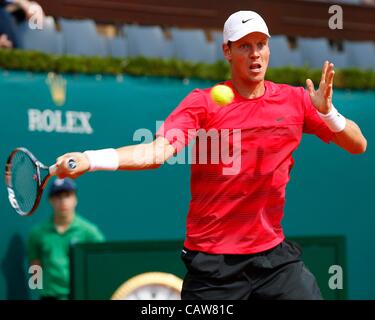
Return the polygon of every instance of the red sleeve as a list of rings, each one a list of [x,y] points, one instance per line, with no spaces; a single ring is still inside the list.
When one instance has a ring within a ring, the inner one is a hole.
[[[196,132],[201,126],[206,117],[207,111],[207,102],[204,91],[196,89],[184,98],[174,111],[170,114],[156,133],[156,137],[162,136],[168,140],[171,145],[175,148],[176,153],[182,150],[196,136]]]
[[[332,139],[335,133],[331,131],[324,122],[319,116],[316,109],[312,104],[308,91],[302,88],[303,92],[304,116],[304,121],[303,132],[309,134],[313,134],[317,136],[326,143],[329,143]]]

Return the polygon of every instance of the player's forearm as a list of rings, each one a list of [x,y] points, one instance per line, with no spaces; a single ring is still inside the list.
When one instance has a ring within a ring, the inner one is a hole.
[[[333,138],[334,143],[338,145],[347,151],[353,154],[357,154],[364,153],[367,147],[367,140],[363,135],[360,129],[352,120],[346,119],[347,120],[345,128],[343,131],[335,133],[334,140]]]
[[[152,149],[152,144],[141,144],[137,145],[127,146],[116,149],[119,157],[119,166],[118,170],[137,170],[152,169],[160,167],[163,162],[155,156]]]
[[[107,149],[92,150],[88,150],[82,153],[80,152],[67,153],[57,158],[56,163],[56,175],[60,178],[70,177],[71,178],[76,178],[89,171],[110,170],[110,171],[119,170],[138,170],[158,168],[174,154],[175,150],[173,146],[169,144],[168,140],[162,137],[159,137],[151,143],[130,146],[126,146],[116,149],[111,148]]]
[[[121,147],[116,150],[118,154],[119,160],[119,166],[118,170],[134,170],[153,169],[159,167],[173,155],[175,150],[169,143],[165,138],[159,137],[151,143],[140,144],[136,145]]]

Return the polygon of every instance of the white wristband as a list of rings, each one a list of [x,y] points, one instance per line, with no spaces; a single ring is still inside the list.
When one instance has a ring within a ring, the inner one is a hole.
[[[346,125],[346,121],[345,117],[341,115],[333,105],[329,113],[327,114],[323,114],[318,111],[318,113],[319,117],[323,120],[331,131],[336,133],[339,132],[343,131]]]
[[[90,168],[89,171],[106,170],[110,170],[114,171],[118,169],[119,165],[119,158],[118,154],[116,150],[112,148],[108,148],[110,149],[93,150],[85,151],[84,153],[88,159],[90,164]]]

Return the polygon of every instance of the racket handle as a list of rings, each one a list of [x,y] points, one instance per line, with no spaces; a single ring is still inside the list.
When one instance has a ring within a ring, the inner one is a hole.
[[[68,158],[67,165],[69,170],[73,170],[76,169],[77,165],[76,161],[72,158],[70,158],[69,160]]]
[[[69,158],[67,162],[67,166],[69,170],[74,170],[77,166],[76,162],[73,158]],[[56,175],[57,167],[57,165],[55,164],[49,167],[49,174],[53,176]]]
[[[57,165],[55,164],[49,167],[49,174],[52,176],[56,175],[57,167]]]

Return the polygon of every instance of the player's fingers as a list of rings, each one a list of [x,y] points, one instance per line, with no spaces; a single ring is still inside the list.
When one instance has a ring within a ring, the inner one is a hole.
[[[327,79],[327,86],[325,92],[325,99],[332,99],[333,89],[333,83],[334,73],[336,73],[332,70],[329,75]]]
[[[56,163],[57,166],[60,167],[65,167],[66,161],[70,156],[70,154],[65,154],[57,158]]]
[[[328,75],[327,82],[329,85],[333,85],[333,81],[335,73],[335,71],[333,69],[332,67],[332,69],[329,73]]]
[[[83,153],[77,152],[68,153],[61,156],[57,158],[56,163],[57,170],[56,171],[56,175],[61,178],[68,177],[75,179],[86,172],[90,169],[90,164],[88,159]]]
[[[64,154],[64,155],[57,158],[56,160],[57,174],[60,176],[64,175],[69,174],[70,168],[69,163],[70,159],[74,159],[75,157],[73,153],[67,153],[69,154]]]
[[[55,166],[56,165],[55,173],[57,177],[61,178],[65,178],[65,171],[66,171],[63,164],[63,157],[58,157],[60,158],[57,158],[56,162]]]
[[[334,65],[333,63],[329,63],[327,69],[325,78],[325,82],[328,84],[332,76],[331,72],[332,73],[334,69]]]
[[[332,85],[328,85],[325,90],[324,95],[325,100],[332,99]]]
[[[325,61],[323,65],[321,79],[321,83],[325,81],[327,69],[328,69],[329,62],[327,61]]]
[[[314,89],[314,85],[311,79],[307,79],[306,81],[306,85],[309,93],[310,95],[310,96],[314,95],[315,91]]]
[[[56,163],[56,169],[55,173],[58,178],[62,179],[68,177],[67,173],[65,169],[61,164],[59,166],[58,163]]]

